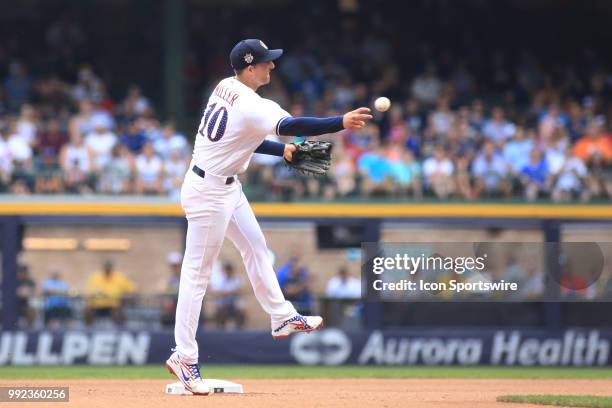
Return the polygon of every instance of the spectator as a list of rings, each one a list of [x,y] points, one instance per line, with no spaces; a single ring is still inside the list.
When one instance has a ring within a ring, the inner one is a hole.
[[[288,263],[286,271],[286,276],[282,281],[281,288],[287,300],[293,303],[297,310],[304,315],[308,315],[312,313],[312,296],[310,288],[310,280],[308,272],[306,268],[300,264],[299,259],[295,257],[293,261]]]
[[[40,138],[37,139],[36,148],[37,153],[46,153],[51,155],[58,159],[62,148],[68,141],[67,135],[61,130],[60,121],[56,119],[51,119],[47,122],[45,130],[41,134]]]
[[[111,159],[111,152],[113,148],[118,141],[117,136],[106,128],[105,121],[98,117],[97,117],[92,120],[92,126],[93,130],[85,136],[84,143],[87,148],[92,152],[96,168],[103,169],[108,164]]]
[[[538,149],[534,149],[530,152],[529,161],[521,171],[521,183],[524,189],[525,198],[529,201],[534,201],[542,194],[548,192],[549,175],[549,171],[547,163]]]
[[[71,193],[86,194],[92,192],[92,183],[95,176],[94,169],[95,169],[94,158],[91,151],[83,142],[80,131],[74,126],[71,127],[69,136],[70,140],[68,144],[64,145],[60,153],[60,165],[63,171],[66,191]]]
[[[39,160],[36,166],[35,177],[35,184],[34,191],[39,194],[55,194],[64,192],[63,175],[62,170],[59,165],[57,156],[54,154],[53,149],[50,148],[42,153],[42,156]]]
[[[123,318],[121,309],[126,296],[135,293],[135,286],[125,275],[120,272],[115,270],[114,265],[111,261],[106,261],[103,266],[103,271],[93,274],[88,280],[85,291],[86,299],[85,320],[88,325],[93,324],[96,319],[103,318],[109,318],[116,324],[121,325]]]
[[[443,97],[438,100],[437,109],[432,113],[431,118],[431,125],[433,134],[437,136],[443,135],[447,135],[450,131],[452,126],[454,125],[455,117],[454,113],[450,110],[448,98]]]
[[[36,111],[32,105],[28,104],[22,104],[20,111],[20,115],[17,121],[16,126],[15,133],[19,135],[27,144],[28,146],[33,147],[37,139],[38,127],[36,116]]]
[[[437,76],[435,65],[430,63],[427,67],[424,73],[419,76],[413,81],[411,89],[412,95],[417,100],[422,103],[428,105],[433,105],[438,98],[442,90],[442,83]]]
[[[0,128],[0,192],[4,192],[8,189],[10,184],[13,166],[12,156],[8,147],[8,132],[3,132]]]
[[[442,147],[438,147],[434,149],[433,156],[425,160],[423,164],[423,173],[425,180],[425,186],[426,190],[431,191],[437,198],[445,199],[455,191],[455,185],[453,177],[454,166],[451,160],[446,157],[446,153]]]
[[[485,122],[482,131],[483,135],[498,146],[500,146],[510,137],[515,134],[516,129],[514,124],[506,120],[504,116],[504,110],[500,107],[495,107],[492,111],[492,115],[491,119]]]
[[[147,141],[146,137],[140,128],[138,123],[136,120],[132,120],[128,125],[127,132],[120,137],[120,142],[128,147],[132,154],[139,154]]]
[[[153,145],[156,153],[164,159],[167,159],[172,151],[178,151],[180,158],[184,159],[188,157],[191,149],[185,137],[181,134],[177,133],[173,123],[169,123],[162,129],[162,137],[155,141]]]
[[[54,271],[48,279],[44,281],[41,287],[42,293],[44,297],[44,317],[46,326],[52,328],[57,328],[71,319],[73,315],[71,303],[69,296],[70,289],[69,284],[62,279],[60,272]]]
[[[382,196],[389,195],[393,190],[393,184],[391,180],[391,166],[389,162],[385,157],[383,147],[374,147],[360,156],[357,162],[357,166],[362,177],[360,188],[362,194],[366,196]]]
[[[31,305],[31,302],[35,294],[36,285],[33,279],[31,278],[29,269],[27,265],[20,264],[17,269],[16,283],[17,311],[20,326],[31,328],[34,322],[35,316],[35,312]]]
[[[490,141],[484,144],[483,150],[475,160],[473,164],[472,173],[475,179],[474,193],[476,197],[480,197],[482,193],[492,196],[496,196],[500,194],[509,197],[512,191],[512,187],[508,177],[509,165],[495,150],[495,145]]]
[[[522,170],[527,164],[529,160],[530,154],[534,146],[533,140],[526,138],[524,129],[520,127],[517,127],[514,136],[503,146],[503,158],[510,166],[513,175],[519,176]]]
[[[582,160],[585,164],[589,165],[594,160],[600,157],[606,165],[612,165],[612,134],[606,133],[602,130],[604,122],[602,117],[601,119],[592,121],[587,128],[586,134],[577,141],[573,149],[575,156]]]
[[[571,147],[569,146],[565,148],[564,156],[553,156],[552,160],[547,163],[552,174],[552,199],[557,202],[570,200],[575,197],[579,198],[583,201],[587,201],[590,196],[590,191],[586,188],[587,174],[587,169],[581,159],[573,155]]]
[[[215,298],[215,311],[214,318],[218,328],[225,329],[228,322],[233,321],[237,329],[241,329],[244,325],[245,321],[245,314],[241,304],[240,297],[242,286],[242,281],[235,273],[234,266],[230,263],[224,263],[220,271],[211,281],[211,289]]]
[[[325,293],[327,297],[342,299],[359,299],[361,296],[361,280],[358,278],[350,276],[347,266],[343,266],[338,270],[338,274],[330,279],[327,284]]]
[[[178,201],[180,200],[180,194],[182,185],[186,170],[187,170],[189,163],[181,153],[180,149],[175,148],[170,151],[170,155],[163,161],[164,175],[164,190],[173,200]]]
[[[128,194],[134,192],[133,182],[134,172],[134,159],[127,147],[125,145],[115,144],[111,151],[111,156],[109,161],[103,168],[100,174],[99,185],[99,192],[106,194]]]
[[[163,180],[162,178],[164,170],[162,160],[156,155],[152,145],[150,143],[146,143],[141,154],[137,156],[135,163],[136,174],[135,177],[135,189],[138,194],[155,195],[163,193]]]
[[[147,112],[150,108],[150,103],[148,99],[142,95],[141,88],[135,85],[131,85],[128,90],[128,93],[125,100],[123,102],[123,112],[126,116],[130,118],[134,118],[142,115]]]

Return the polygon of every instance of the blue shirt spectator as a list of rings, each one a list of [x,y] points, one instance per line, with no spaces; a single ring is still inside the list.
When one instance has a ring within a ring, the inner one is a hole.
[[[389,162],[382,155],[377,152],[366,152],[357,160],[357,166],[362,173],[365,173],[370,180],[376,183],[382,183],[388,175],[392,175],[392,170]]]
[[[523,129],[517,128],[514,138],[506,143],[503,149],[503,157],[510,166],[515,174],[519,174],[521,171],[527,164],[529,160],[529,155],[533,148],[533,141],[525,138]]]
[[[521,174],[525,176],[527,181],[536,184],[541,187],[545,186],[549,170],[545,159],[543,159],[538,151],[534,150],[530,155],[530,160],[527,165],[524,166],[521,172]]]
[[[147,141],[148,141],[146,136],[142,130],[138,126],[136,122],[131,122],[128,126],[128,131],[120,137],[120,143],[128,147],[129,150],[134,154],[139,154]]]

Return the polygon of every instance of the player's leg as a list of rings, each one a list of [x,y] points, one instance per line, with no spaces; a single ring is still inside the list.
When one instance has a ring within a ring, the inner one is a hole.
[[[300,316],[291,303],[285,300],[272,265],[264,236],[246,197],[242,194],[239,204],[232,214],[227,231],[227,236],[236,246],[242,255],[247,273],[256,297],[264,310],[271,316],[272,333],[273,337],[284,337],[295,332],[305,332],[318,329],[322,326],[323,320],[318,316]]]
[[[226,234],[241,253],[247,273],[257,299],[266,313],[275,321],[286,319],[296,314],[296,310],[290,302],[285,300],[271,262],[265,238],[248,202],[245,197],[234,211],[230,219]]]
[[[212,268],[221,248],[230,218],[234,208],[240,196],[240,190],[238,186],[228,186],[215,184],[212,180],[207,182],[201,179],[187,179],[182,191],[181,203],[187,215],[188,223],[184,258],[182,264],[176,313],[175,334],[176,350],[183,361],[190,363],[198,363],[198,349],[196,339],[196,333],[202,307],[202,301],[212,272]]]

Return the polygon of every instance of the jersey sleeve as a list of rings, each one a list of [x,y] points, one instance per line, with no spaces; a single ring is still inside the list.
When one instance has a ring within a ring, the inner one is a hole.
[[[288,112],[281,108],[276,102],[263,98],[261,98],[255,102],[249,111],[248,118],[250,128],[259,134],[268,135],[278,135],[278,126],[282,118],[291,117],[291,116]]]

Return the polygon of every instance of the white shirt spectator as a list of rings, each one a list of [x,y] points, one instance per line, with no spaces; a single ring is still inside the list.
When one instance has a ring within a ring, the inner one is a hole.
[[[553,174],[558,174],[555,186],[555,188],[565,191],[580,191],[582,188],[582,183],[580,179],[585,177],[587,174],[587,169],[582,160],[577,157],[562,158],[564,159],[558,161],[558,157],[554,157],[552,163],[549,161],[549,167]]]
[[[77,168],[84,172],[89,172],[92,168],[92,164],[90,161],[89,151],[87,147],[82,144],[78,147],[72,144],[68,144],[65,148],[65,161],[63,164],[65,168],[72,168],[76,165]]]
[[[184,135],[176,133],[169,138],[164,136],[159,138],[153,142],[153,146],[156,153],[165,159],[169,157],[171,151],[176,150],[180,151],[181,158],[186,158],[191,149]]]
[[[154,182],[159,179],[161,173],[163,168],[163,163],[160,157],[156,156],[149,159],[142,154],[137,157],[136,162],[136,166],[140,179],[145,182]]]
[[[417,99],[422,102],[429,104],[434,104],[438,97],[442,89],[442,84],[440,80],[434,76],[429,76],[423,75],[416,78],[413,83],[411,89],[412,95]]]
[[[96,164],[98,168],[102,168],[111,160],[111,152],[113,148],[118,141],[118,137],[113,132],[107,131],[98,131],[94,130],[94,131],[86,135],[84,142],[86,146],[90,148],[94,155]]]
[[[164,188],[168,193],[170,197],[176,200],[180,199],[180,192],[183,178],[187,169],[187,165],[186,160],[175,153],[168,158],[164,160],[164,172],[165,176],[164,181]]]
[[[438,110],[433,113],[432,117],[432,121],[433,129],[435,134],[448,134],[454,122],[454,114],[450,111],[442,111]]]
[[[16,125],[17,129],[17,133],[22,136],[27,143],[31,146],[34,142],[36,138],[37,132],[37,128],[33,121],[26,120],[20,120]]]
[[[513,123],[506,121],[499,122],[497,121],[489,120],[484,124],[482,132],[485,137],[497,144],[500,144],[515,133],[516,129],[515,125]]]
[[[482,178],[487,188],[494,188],[498,187],[499,183],[507,174],[508,166],[506,161],[498,154],[494,154],[489,161],[484,154],[480,154],[475,160],[472,169],[473,176]]]
[[[425,177],[429,177],[435,174],[441,174],[447,176],[452,175],[454,168],[453,164],[451,160],[446,158],[439,161],[433,157],[429,157],[431,158],[426,159],[423,165],[423,173]]]
[[[32,150],[29,143],[23,135],[16,133],[9,137],[8,146],[11,156],[14,160],[24,162],[30,160],[32,157]]]
[[[332,298],[357,299],[361,297],[361,282],[358,278],[349,276],[346,280],[342,280],[341,276],[333,276],[329,281],[326,286],[326,296]]]

